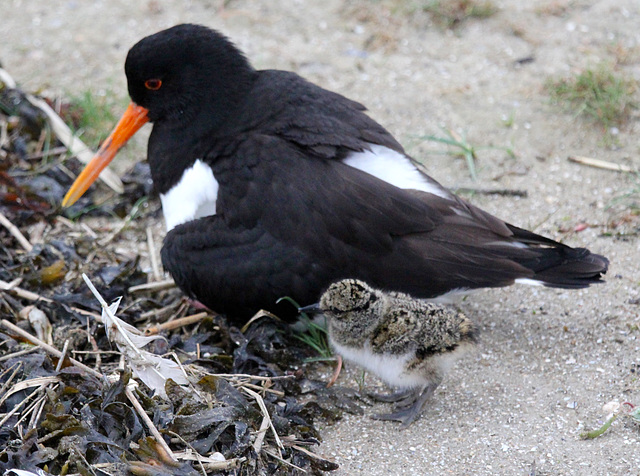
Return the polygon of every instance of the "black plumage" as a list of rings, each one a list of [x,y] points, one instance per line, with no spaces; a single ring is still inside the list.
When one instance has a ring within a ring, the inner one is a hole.
[[[295,316],[295,309],[275,306],[277,298],[289,295],[301,304],[315,302],[330,283],[343,278],[359,278],[378,288],[405,292],[420,298],[430,298],[458,289],[505,286],[521,278],[537,279],[552,287],[579,288],[599,281],[609,261],[584,249],[574,249],[504,222],[449,193],[426,175],[427,182],[441,190],[439,195],[397,187],[342,162],[349,154],[368,150],[374,143],[403,154],[403,147],[380,125],[367,115],[362,105],[306,81],[294,73],[270,70],[256,71],[223,35],[199,25],[180,25],[141,40],[130,50],[125,67],[132,101],[146,109],[154,127],[149,140],[148,156],[155,186],[161,194],[168,193],[197,158],[209,165],[218,184],[216,214],[178,225],[167,234],[162,252],[163,264],[186,293],[214,309],[242,321],[261,308],[285,315]],[[153,77],[162,80],[162,88],[151,91],[146,82]]]

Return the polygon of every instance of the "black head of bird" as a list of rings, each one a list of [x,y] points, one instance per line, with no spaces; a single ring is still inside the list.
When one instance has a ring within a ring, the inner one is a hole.
[[[316,301],[329,284],[349,275],[380,289],[399,291],[420,298],[436,298],[480,288],[506,286],[515,282],[565,288],[582,288],[601,281],[609,260],[585,249],[573,248],[504,222],[457,197],[425,173],[388,131],[365,113],[365,106],[310,83],[292,72],[254,69],[243,55],[224,35],[200,25],[179,25],[141,39],[129,52],[125,67],[132,102],[114,130],[65,196],[63,206],[72,205],[86,190],[129,138],[148,121],[154,122],[147,153],[154,186],[160,196],[168,231],[161,254],[163,263],[183,292],[240,323],[262,308],[292,320],[296,313],[275,301],[286,295],[303,304]]]
[[[130,49],[125,64],[129,94],[134,103],[148,110],[148,117],[151,122],[166,122],[175,127],[198,120],[198,127],[213,130],[238,107],[255,78],[256,73],[245,57],[223,34],[202,26],[187,24],[176,26],[142,39]]]

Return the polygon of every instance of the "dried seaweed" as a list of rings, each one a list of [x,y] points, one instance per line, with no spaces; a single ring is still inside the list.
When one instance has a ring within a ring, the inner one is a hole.
[[[49,130],[46,117],[17,89],[0,86],[0,129],[7,131],[0,142],[0,201],[3,213],[32,246],[28,252],[6,228],[0,228],[0,321],[0,440],[0,471],[15,468],[59,474],[180,474],[316,474],[336,469],[338,465],[316,454],[321,438],[316,421],[333,422],[344,412],[361,412],[358,393],[338,387],[326,388],[326,384],[311,377],[323,363],[304,363],[315,351],[295,337],[289,326],[269,317],[258,318],[244,331],[229,326],[225,318],[210,312],[167,329],[156,324],[198,313],[177,289],[131,292],[131,288],[153,279],[150,271],[143,270],[139,243],[146,241],[146,227],[158,219],[159,202],[152,196],[148,167],[143,161],[124,176],[125,194],[120,197],[103,188],[66,212],[58,208],[63,195],[80,166]],[[166,338],[152,343],[145,350],[176,357],[189,376],[190,388],[166,381],[166,399],[136,379],[101,324],[101,307],[80,277],[87,273],[107,303],[122,296],[118,317],[140,329],[154,327]],[[20,318],[21,310],[33,302],[53,325],[52,346],[40,342],[28,321]],[[78,224],[67,218],[86,215],[92,219]]]

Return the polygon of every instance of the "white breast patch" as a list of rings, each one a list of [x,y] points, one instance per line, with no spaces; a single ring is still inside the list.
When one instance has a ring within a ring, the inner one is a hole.
[[[418,374],[407,373],[406,368],[407,362],[414,356],[410,353],[402,355],[377,354],[373,352],[369,342],[366,342],[364,347],[360,348],[344,346],[336,342],[330,336],[331,344],[336,352],[343,356],[347,360],[353,362],[376,375],[390,385],[402,388],[408,388],[417,387],[425,384],[426,382],[424,377]]]
[[[362,348],[344,346],[337,343],[330,335],[330,342],[334,349],[347,360],[357,364],[376,375],[388,384],[401,388],[417,388],[430,382],[430,376],[418,368],[410,371],[406,368],[410,360],[416,355],[412,351],[397,355],[374,353],[368,340]],[[431,368],[443,377],[456,360],[473,348],[472,344],[462,343],[452,351],[431,356],[428,360]]]
[[[434,181],[430,181],[418,170],[408,157],[396,151],[380,145],[370,144],[370,150],[359,152],[353,152],[343,159],[343,163],[368,173],[399,188],[419,190],[444,198],[450,198],[450,193]]]
[[[198,158],[191,167],[185,170],[182,177],[178,183],[165,194],[160,195],[167,231],[171,230],[176,226],[192,220],[216,214],[216,204],[219,186],[210,167]]]

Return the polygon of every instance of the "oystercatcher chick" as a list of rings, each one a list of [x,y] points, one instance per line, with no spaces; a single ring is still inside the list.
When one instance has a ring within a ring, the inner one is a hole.
[[[320,311],[326,316],[330,343],[337,353],[346,359],[368,370],[390,385],[398,387],[401,391],[388,395],[375,395],[377,399],[384,401],[401,401],[393,413],[374,415],[375,419],[401,421],[404,427],[408,426],[419,416],[424,405],[434,392],[455,360],[471,349],[476,339],[476,331],[470,320],[462,313],[452,308],[426,301],[415,299],[408,295],[396,292],[387,293],[373,288],[360,280],[346,279],[332,284],[322,295],[318,304],[305,307],[301,311]]]
[[[573,248],[509,224],[460,199],[424,173],[388,131],[368,116],[363,105],[321,88],[288,71],[255,70],[240,51],[223,35],[202,25],[179,25],[142,39],[129,52],[124,66],[132,103],[97,154],[69,191],[62,205],[69,206],[79,198],[132,135],[146,122],[154,123],[148,145],[148,159],[155,188],[159,192],[168,231],[161,254],[163,263],[183,292],[240,323],[262,308],[289,319],[298,315],[294,307],[276,303],[277,298],[288,295],[301,304],[314,303],[330,283],[343,278],[357,278],[383,289],[405,292],[420,298],[434,298],[484,287],[502,287],[517,282],[565,288],[582,288],[599,281],[609,265],[607,259],[582,248]]]

